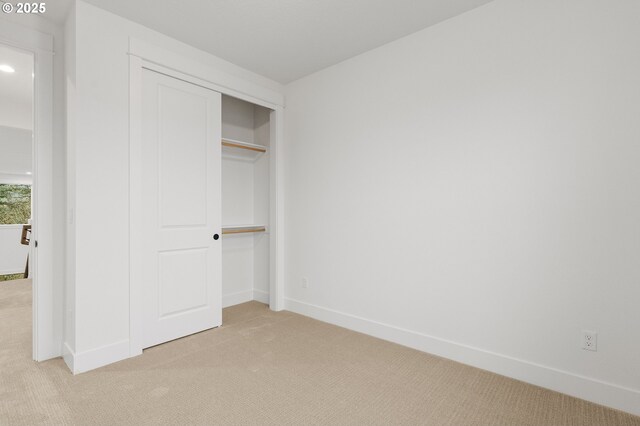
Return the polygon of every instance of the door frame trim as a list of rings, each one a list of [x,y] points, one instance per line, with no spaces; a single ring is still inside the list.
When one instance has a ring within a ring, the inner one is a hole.
[[[53,90],[53,36],[2,19],[0,30],[0,43],[33,54],[34,79],[33,94],[33,140],[32,144],[33,166],[32,199],[32,224],[31,243],[29,248],[30,268],[32,275],[32,356],[35,361],[42,361],[60,356],[62,351],[62,312],[61,299],[54,288],[53,263],[54,242],[53,237]]]
[[[283,134],[284,98],[282,94],[236,77],[221,72],[212,67],[189,59],[167,50],[134,38],[130,38],[129,50],[130,106],[129,138],[130,142],[130,226],[129,230],[130,238],[129,254],[130,266],[129,282],[130,286],[130,357],[136,356],[142,353],[143,299],[141,281],[140,258],[143,243],[140,225],[143,221],[141,203],[142,195],[141,172],[142,151],[141,146],[142,70],[147,69],[230,96],[235,97],[273,110],[270,149],[270,186],[271,192],[270,225],[270,308],[275,311],[284,310],[284,225]]]

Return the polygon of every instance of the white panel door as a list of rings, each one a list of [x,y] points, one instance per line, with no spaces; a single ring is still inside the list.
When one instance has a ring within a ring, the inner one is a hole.
[[[218,235],[221,231],[221,94],[150,70],[143,70],[142,113],[142,187],[143,223],[142,286],[144,290],[144,322],[142,338],[144,348],[221,325],[221,240]]]

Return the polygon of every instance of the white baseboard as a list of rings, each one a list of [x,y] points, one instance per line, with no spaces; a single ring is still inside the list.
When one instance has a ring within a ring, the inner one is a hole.
[[[269,304],[270,300],[269,299],[269,293],[261,290],[254,289],[253,292],[253,300],[257,301],[262,303]]]
[[[248,302],[253,300],[268,304],[269,302],[269,293],[259,290],[253,289],[229,294],[222,296],[222,307],[224,308]]]
[[[285,299],[285,309],[296,313],[395,343],[509,377],[576,397],[638,415],[640,415],[640,391],[605,382],[546,366],[450,341],[363,318],[322,307],[291,299]]]
[[[74,366],[74,361],[75,355],[74,351],[70,348],[67,342],[64,342],[62,356],[64,361],[72,373],[73,373],[75,369]]]
[[[130,350],[129,341],[128,339],[94,349],[78,353],[73,351],[66,343],[64,344],[63,359],[74,375],[104,366],[130,357]]]
[[[222,296],[222,307],[224,308],[251,301],[253,300],[253,290],[248,290],[229,294]]]

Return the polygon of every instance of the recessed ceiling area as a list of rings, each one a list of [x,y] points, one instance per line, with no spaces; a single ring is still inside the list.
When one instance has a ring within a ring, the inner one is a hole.
[[[278,82],[287,83],[482,5],[492,0],[319,0],[311,1],[289,0],[193,0],[186,2],[175,0],[87,0],[92,4],[134,21]]]

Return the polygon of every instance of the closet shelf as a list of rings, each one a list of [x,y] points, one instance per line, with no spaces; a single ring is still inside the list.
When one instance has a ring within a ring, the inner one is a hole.
[[[222,234],[225,235],[230,234],[253,233],[262,232],[266,232],[266,227],[262,225],[245,225],[241,226],[222,226]]]
[[[235,148],[253,151],[260,153],[264,153],[267,151],[267,147],[260,145],[255,144],[236,140],[223,138],[221,143],[223,147]]]

